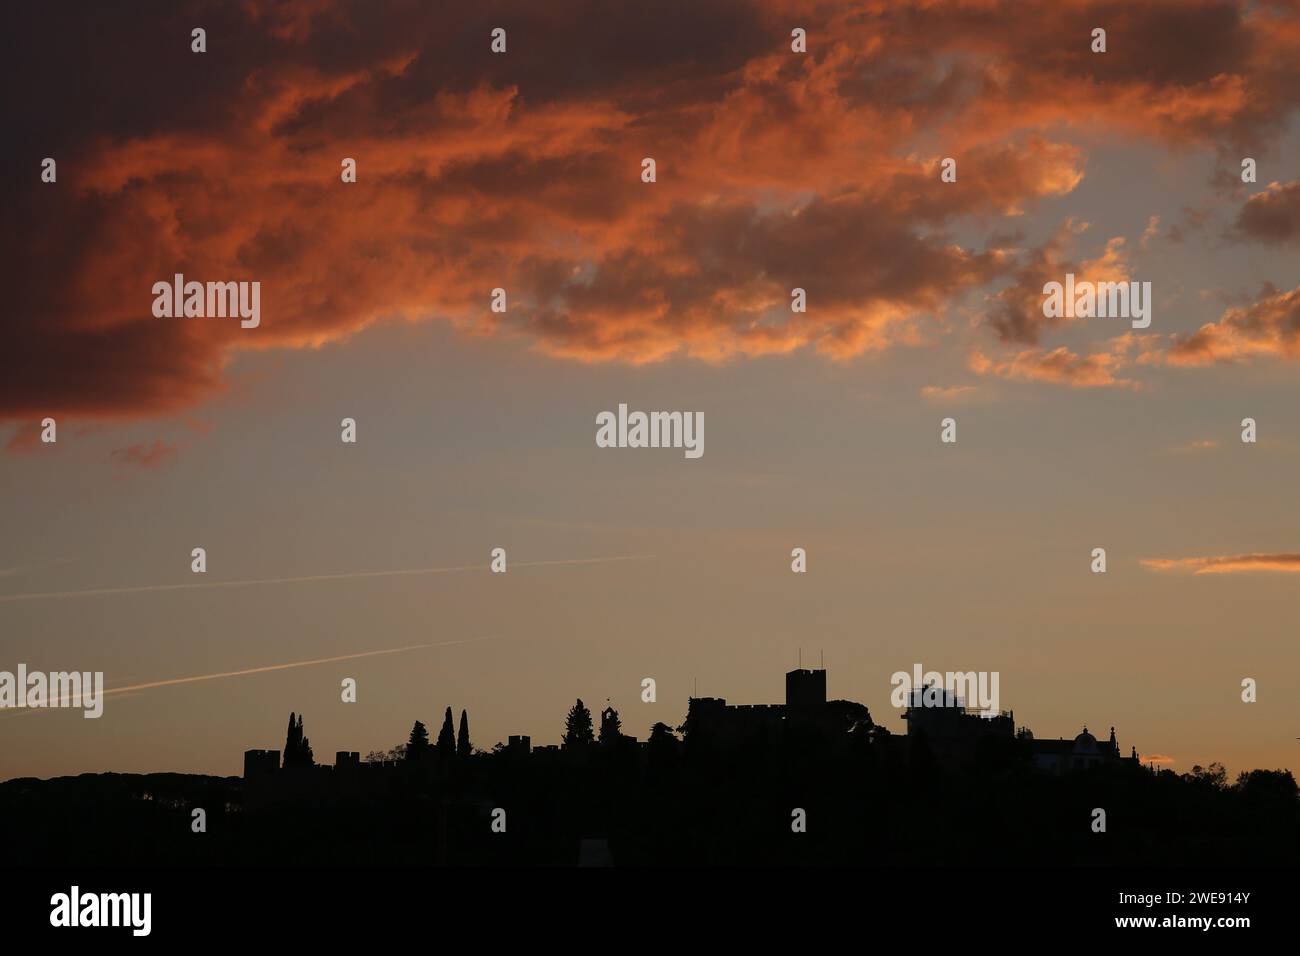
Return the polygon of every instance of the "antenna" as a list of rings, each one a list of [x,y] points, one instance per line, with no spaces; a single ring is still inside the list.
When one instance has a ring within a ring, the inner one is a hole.
[[[801,648],[799,648],[798,653],[798,665],[799,669],[802,669],[801,658]]]

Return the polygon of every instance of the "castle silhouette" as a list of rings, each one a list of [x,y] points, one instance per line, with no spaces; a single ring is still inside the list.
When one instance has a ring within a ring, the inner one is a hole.
[[[611,706],[602,710],[599,735],[592,734],[590,714],[579,698],[570,714],[564,744],[533,746],[528,735],[513,735],[490,751],[474,754],[469,744],[467,714],[462,710],[459,740],[452,732],[452,712],[449,706],[437,746],[428,745],[423,723],[417,721],[408,745],[362,760],[359,751],[337,751],[333,767],[315,765],[300,715],[290,714],[282,765],[280,751],[259,749],[244,752],[244,777],[254,804],[305,796],[317,787],[355,794],[371,788],[382,792],[395,775],[415,768],[433,777],[471,756],[482,759],[582,762],[591,747],[617,751],[641,760],[651,759],[655,752],[679,748],[714,757],[814,738],[822,749],[845,752],[866,746],[886,749],[898,763],[931,762],[954,771],[970,770],[986,754],[1001,752],[1038,771],[1057,776],[1104,766],[1141,766],[1136,748],[1123,757],[1113,726],[1108,741],[1099,741],[1086,728],[1073,738],[1037,739],[1027,727],[1016,728],[1013,712],[1003,711],[990,715],[970,711],[957,696],[941,688],[913,689],[901,718],[907,722],[906,735],[895,735],[873,721],[866,705],[849,700],[827,700],[827,670],[797,668],[785,673],[786,700],[780,704],[730,704],[723,698],[690,696],[685,722],[675,731],[660,722],[645,742],[622,732],[620,714]],[[586,720],[586,732],[574,725]]]

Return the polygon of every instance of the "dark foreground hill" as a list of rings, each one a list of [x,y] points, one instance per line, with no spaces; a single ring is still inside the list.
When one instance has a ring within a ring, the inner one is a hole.
[[[932,767],[895,765],[861,754],[829,755],[798,749],[766,754],[762,760],[692,761],[683,756],[656,764],[600,748],[521,763],[499,754],[474,754],[438,771],[401,763],[374,768],[370,782],[341,788],[328,767],[283,772],[272,782],[180,774],[91,774],[47,780],[17,779],[0,784],[0,844],[16,865],[253,864],[576,864],[926,864],[966,866],[1062,864],[1293,865],[1300,860],[1300,803],[1289,771],[1254,771],[1230,785],[1221,772],[1155,773],[1139,768],[1103,768],[1057,778],[1015,766],[989,765],[956,773]],[[1094,830],[1097,809],[1105,810],[1105,833]],[[195,832],[196,809],[204,810],[205,832]],[[801,809],[806,832],[794,832]]]

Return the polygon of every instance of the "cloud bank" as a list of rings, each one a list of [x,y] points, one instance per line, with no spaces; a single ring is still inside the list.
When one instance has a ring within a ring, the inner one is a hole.
[[[1025,17],[1018,0],[844,4],[751,0],[595,5],[585,2],[441,4],[331,0],[285,5],[248,0],[237,4],[154,2],[129,20],[102,6],[25,5],[8,14],[16,42],[2,67],[14,97],[0,197],[9,220],[0,242],[7,293],[0,420],[63,412],[98,419],[172,414],[221,392],[226,364],[239,349],[304,349],[343,340],[379,320],[446,320],[469,333],[518,337],[549,355],[573,361],[647,363],[682,355],[709,362],[811,349],[835,360],[925,340],[955,299],[1000,279],[1015,280],[987,317],[1001,354],[980,367],[1004,378],[1085,386],[1127,385],[1112,349],[1089,355],[1044,349],[1024,284],[1066,261],[1062,243],[1024,252],[952,238],[962,224],[995,226],[1077,186],[1087,157],[1071,136],[1086,129],[1177,148],[1223,149],[1273,136],[1300,99],[1300,19],[1294,2],[1047,3]],[[263,324],[252,334],[225,320],[153,318],[149,287],[179,272],[200,280],[261,281]],[[1294,304],[1283,314],[1233,317],[1175,347],[1170,361],[1184,365],[1270,350],[1293,356]],[[1295,239],[1295,183],[1257,195],[1244,206],[1238,231],[1262,242]],[[1088,51],[1088,35],[1105,22],[1111,49],[1102,57]],[[960,156],[958,184],[940,183],[938,162]],[[1097,269],[1123,270],[1122,248],[1109,246]],[[505,316],[487,310],[494,287],[509,291]],[[207,29],[208,53],[189,52],[190,29]],[[808,30],[808,53],[790,52],[792,26]],[[790,312],[791,288],[808,289],[808,312]],[[507,29],[508,53],[490,53],[489,32]],[[57,184],[38,181],[45,156],[58,160]],[[342,158],[357,159],[358,182],[340,182]],[[657,159],[657,183],[640,182],[642,158]]]

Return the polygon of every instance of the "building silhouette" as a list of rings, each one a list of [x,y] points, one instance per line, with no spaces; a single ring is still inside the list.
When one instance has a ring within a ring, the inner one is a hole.
[[[1115,734],[1115,728],[1111,726],[1109,741],[1099,742],[1084,725],[1082,732],[1073,739],[1035,739],[1031,741],[1031,750],[1034,766],[1043,771],[1059,775],[1069,772],[1084,770],[1101,765],[1127,763],[1139,764],[1139,760],[1135,746],[1130,756],[1122,756]]]
[[[689,743],[714,747],[733,747],[747,741],[774,740],[782,736],[793,726],[823,727],[829,732],[834,719],[827,700],[826,671],[798,668],[785,674],[786,699],[784,704],[729,704],[725,698],[693,697],[688,699],[688,711],[683,730]]]
[[[786,700],[787,713],[815,715],[825,708],[827,701],[827,692],[826,671],[822,669],[806,669],[798,668],[785,674]]]
[[[1001,711],[991,715],[980,712],[970,712],[959,697],[940,686],[913,689],[908,697],[908,707],[900,717],[907,722],[907,738],[913,747],[925,746],[936,761],[945,766],[958,767],[973,763],[983,743],[989,740],[1011,742],[1015,740],[1014,713],[1009,711]]]
[[[267,750],[255,749],[244,752],[244,776],[246,780],[273,775],[280,767],[280,752],[276,750]]]
[[[684,725],[678,728],[689,751],[717,756],[752,752],[754,747],[815,740],[836,749],[863,742],[884,747],[905,764],[920,760],[955,770],[969,768],[991,752],[1049,774],[1064,775],[1109,765],[1141,765],[1135,747],[1127,758],[1120,751],[1113,726],[1107,741],[1098,741],[1086,728],[1074,738],[1036,739],[1027,727],[1016,728],[1013,711],[970,711],[956,694],[937,686],[913,689],[901,719],[907,723],[906,735],[896,735],[874,723],[865,705],[845,700],[828,700],[826,669],[795,668],[785,674],[785,702],[765,704],[733,704],[719,697],[689,697]],[[333,767],[312,764],[301,718],[291,716],[288,747],[306,752],[306,758],[281,764],[279,750],[247,750],[244,755],[244,779],[252,784],[253,803],[296,798],[309,791],[330,792],[383,789],[399,776],[435,779],[451,771],[455,754],[429,747],[415,760],[362,760],[358,751],[338,751]],[[477,756],[578,767],[592,759],[587,747],[568,748],[553,744],[534,746],[529,735],[512,735],[493,752]],[[602,711],[600,743],[592,742],[593,752],[637,753],[644,762],[647,742],[621,732],[618,712],[611,706]],[[670,744],[677,742],[669,727],[663,730]]]

